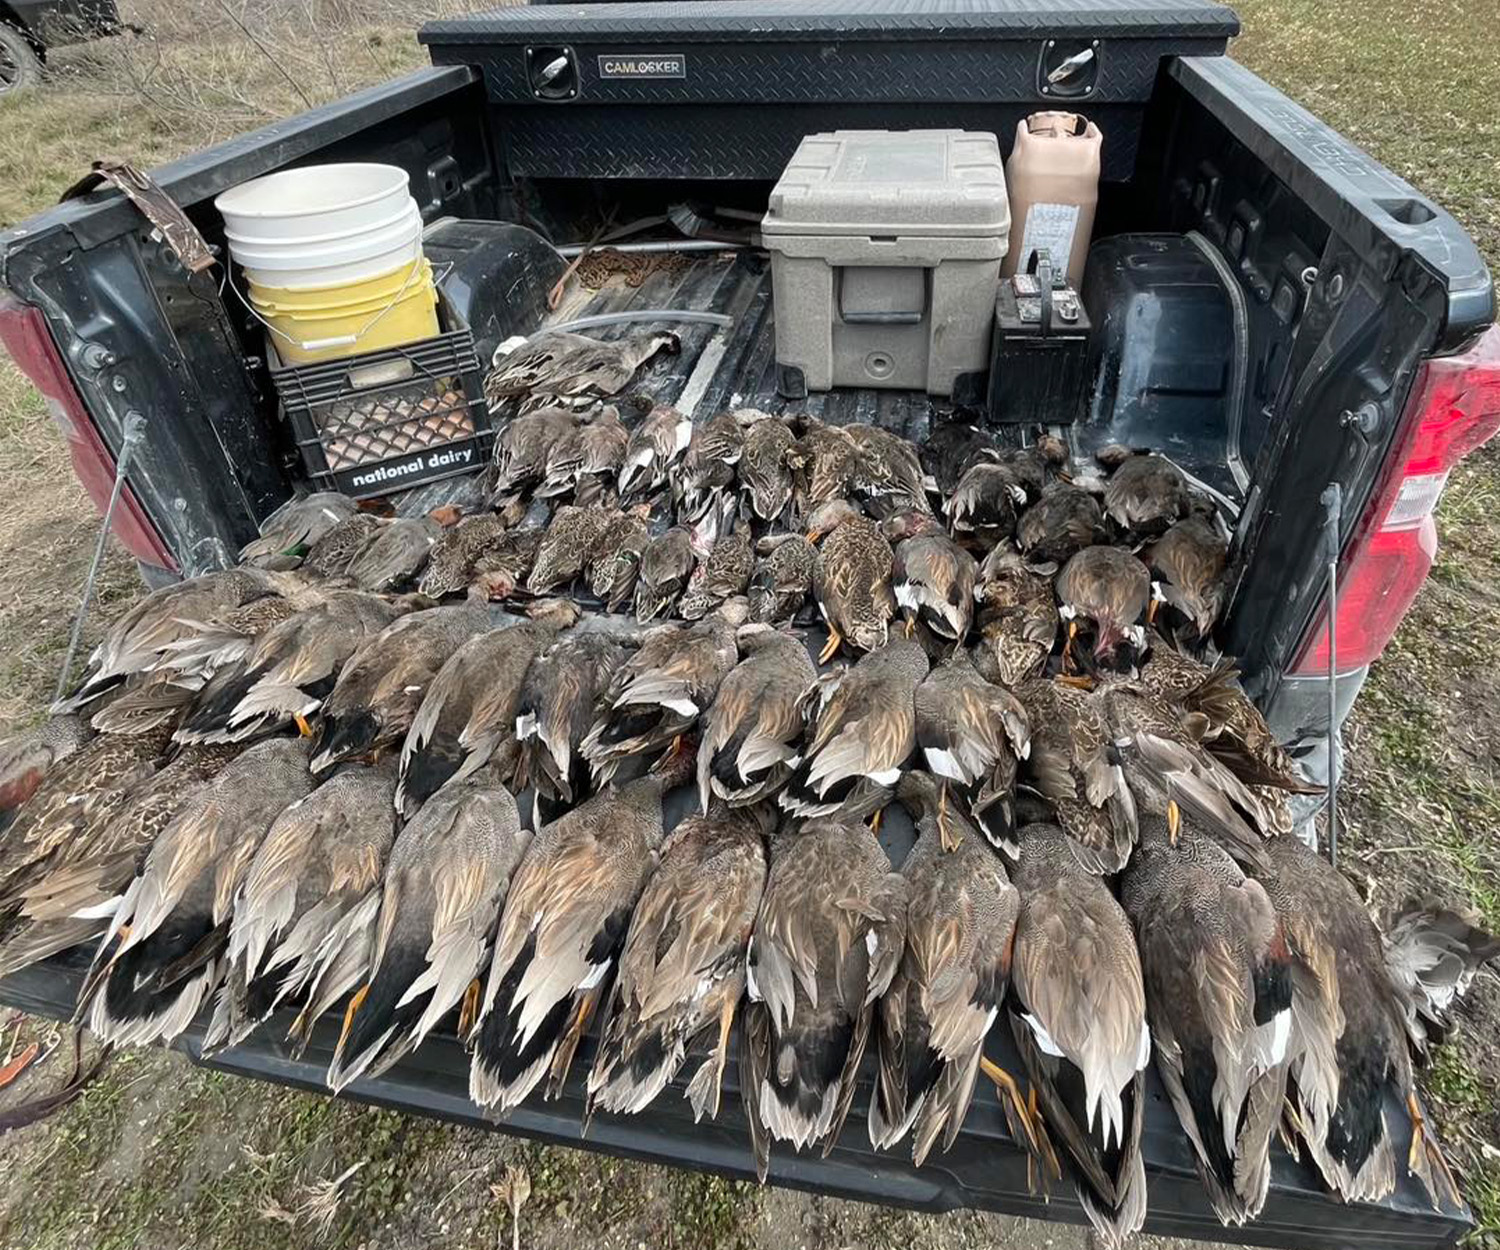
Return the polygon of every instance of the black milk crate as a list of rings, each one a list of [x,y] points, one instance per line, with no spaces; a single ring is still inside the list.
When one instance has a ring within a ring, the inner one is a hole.
[[[273,365],[270,374],[311,480],[319,487],[359,498],[388,494],[424,483],[481,469],[488,464],[494,436],[483,391],[483,373],[470,331],[460,328],[416,343],[309,365]]]

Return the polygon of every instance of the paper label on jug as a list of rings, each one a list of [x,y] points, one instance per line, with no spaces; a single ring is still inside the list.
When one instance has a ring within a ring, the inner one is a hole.
[[[1027,214],[1019,256],[1015,258],[1017,269],[1023,271],[1027,268],[1032,251],[1044,248],[1049,252],[1055,274],[1065,275],[1069,267],[1070,257],[1080,213],[1079,206],[1056,203],[1036,203],[1031,206]]]

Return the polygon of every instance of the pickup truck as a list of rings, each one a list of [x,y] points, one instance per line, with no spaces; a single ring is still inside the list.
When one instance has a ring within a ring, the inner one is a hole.
[[[407,170],[445,298],[487,357],[506,338],[591,313],[663,307],[729,314],[732,326],[684,325],[681,353],[645,380],[653,394],[702,420],[728,405],[881,422],[919,440],[952,409],[922,394],[855,390],[787,399],[778,393],[769,269],[754,245],[685,237],[707,215],[741,223],[765,209],[770,188],[804,134],[830,129],[965,127],[1009,138],[1026,113],[1057,105],[1087,114],[1105,133],[1096,237],[1191,241],[1193,277],[1164,268],[1153,300],[1150,247],[1126,261],[1145,293],[1130,314],[1148,320],[1169,307],[1167,284],[1206,283],[1222,302],[1221,347],[1184,369],[1196,330],[1165,332],[1109,405],[1096,401],[1069,434],[1079,452],[1115,437],[1164,447],[1220,498],[1234,522],[1229,591],[1217,637],[1275,730],[1313,778],[1327,779],[1343,718],[1428,573],[1436,550],[1432,512],[1452,466],[1500,428],[1500,341],[1492,280],[1473,242],[1442,208],[1224,53],[1239,24],[1230,9],[1199,0],[691,0],[687,2],[519,7],[424,26],[432,67],[171,163],[153,176],[222,259],[227,255],[214,196],[246,180],[298,165],[364,159]],[[109,188],[71,200],[0,236],[0,340],[46,398],[93,500],[106,504],[128,425],[142,429],[114,516],[115,532],[152,584],[225,566],[265,517],[305,482],[267,375],[265,342],[218,265],[194,272],[126,197]],[[1258,1222],[1226,1234],[1205,1204],[1183,1138],[1157,1088],[1145,1129],[1153,1232],[1308,1248],[1448,1245],[1469,1226],[1464,1210],[1433,1211],[1407,1177],[1386,1204],[1342,1207],[1327,1196],[1307,1166],[1278,1153],[1271,1198]],[[955,1148],[921,1168],[871,1150],[862,1131],[868,1074],[842,1140],[827,1158],[774,1154],[772,1183],[938,1211],[966,1206],[1081,1221],[1072,1196],[1033,1197],[992,1095],[982,1091]],[[694,1126],[685,1103],[668,1094],[637,1118],[593,1122],[585,1147],[745,1177],[753,1164],[734,1096],[716,1123]],[[428,1115],[480,1122],[466,1091],[464,1054],[450,1032],[348,1096]],[[643,255],[670,256],[637,286],[570,287],[560,309],[548,311],[545,295],[603,224],[657,220]],[[204,1061],[197,1029],[182,1043],[193,1059],[256,1078],[319,1090],[338,1022],[329,1019],[302,1060],[291,1059],[271,1028]],[[0,983],[0,999],[44,1015],[67,1017],[83,966],[75,953]],[[504,1131],[578,1144],[580,1091],[519,1109]],[[392,502],[414,513],[468,487],[462,477],[414,489]],[[620,62],[656,65],[649,76],[608,70]]]
[[[53,47],[82,42],[116,33],[121,29],[116,0],[0,0],[0,95],[34,85],[39,81],[47,51]]]

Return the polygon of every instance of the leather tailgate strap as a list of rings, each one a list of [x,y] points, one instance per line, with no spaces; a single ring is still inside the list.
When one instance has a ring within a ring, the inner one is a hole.
[[[126,162],[103,159],[92,162],[91,172],[63,193],[60,203],[91,193],[106,184],[112,185],[127,197],[161,234],[186,269],[195,275],[215,263],[215,259],[202,235],[175,201],[145,173]]]

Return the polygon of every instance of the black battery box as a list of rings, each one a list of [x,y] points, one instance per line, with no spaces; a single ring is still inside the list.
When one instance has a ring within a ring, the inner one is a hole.
[[[1027,260],[1025,271],[1001,281],[997,297],[987,409],[991,422],[1057,425],[1071,424],[1083,416],[1088,386],[1090,322],[1079,296],[1054,269],[1046,250],[1037,250]]]

